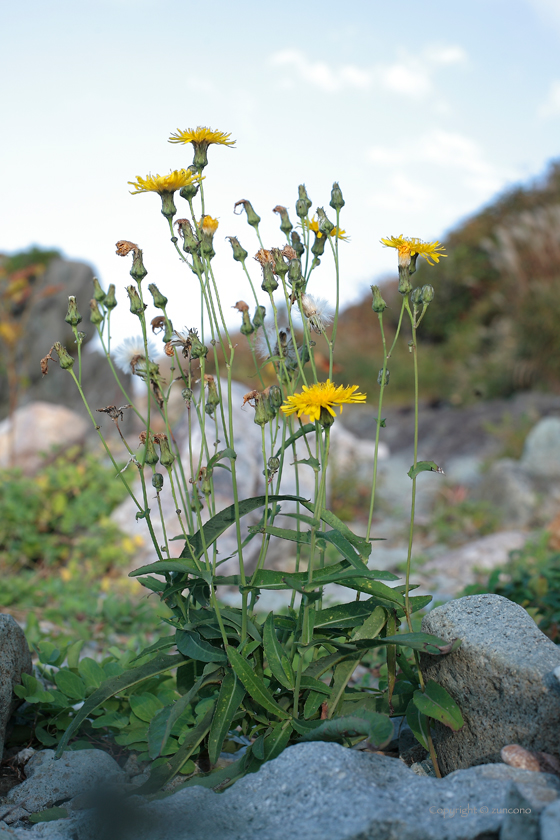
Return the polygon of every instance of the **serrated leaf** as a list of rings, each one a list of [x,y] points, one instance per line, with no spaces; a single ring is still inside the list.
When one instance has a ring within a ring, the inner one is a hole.
[[[54,680],[58,688],[68,697],[74,700],[84,700],[86,692],[86,686],[83,680],[71,671],[66,669],[62,669],[54,674]]]
[[[281,685],[290,690],[295,687],[295,677],[291,663],[282,646],[278,640],[274,624],[274,614],[270,612],[265,622],[263,632],[264,653],[269,667],[272,673]]]
[[[277,704],[272,694],[261,679],[254,673],[248,661],[241,656],[235,649],[230,646],[227,650],[228,658],[237,676],[240,680],[251,697],[260,705],[268,711],[283,719],[291,718],[289,714]]]
[[[228,670],[222,682],[218,696],[208,738],[208,752],[210,764],[214,764],[218,761],[224,740],[231,727],[233,719],[246,693],[244,686],[233,671]]]
[[[454,731],[461,729],[464,724],[464,720],[461,712],[457,704],[445,689],[433,680],[430,680],[426,683],[424,692],[416,690],[413,696],[413,702],[422,714],[437,720]]]
[[[415,465],[411,466],[411,467],[407,474],[412,479],[416,478],[418,474],[424,471],[428,471],[435,472],[440,474],[444,474],[443,469],[439,467],[434,461],[420,461]]]
[[[429,733],[429,723],[428,719],[418,708],[415,704],[413,699],[409,701],[406,711],[406,720],[416,739],[426,750],[430,750],[428,741]]]
[[[223,663],[227,662],[227,658],[224,652],[203,640],[195,630],[188,631],[177,631],[176,636],[177,649],[187,657],[198,661],[209,662]]]
[[[56,756],[60,757],[70,739],[89,715],[109,698],[128,688],[130,688],[146,679],[177,667],[185,661],[181,655],[169,655],[161,654],[152,660],[142,665],[119,674],[106,680],[83,704],[69,726],[59,744]]]

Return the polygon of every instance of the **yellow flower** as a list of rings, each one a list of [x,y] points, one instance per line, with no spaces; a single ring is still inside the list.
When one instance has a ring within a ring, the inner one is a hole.
[[[235,141],[229,139],[231,134],[200,126],[195,129],[189,129],[182,131],[177,128],[177,133],[170,136],[169,142],[186,144],[190,143],[197,144],[203,144],[207,147],[212,144],[216,144],[228,146],[234,146]]]
[[[164,176],[156,175],[155,176],[149,175],[144,178],[137,176],[135,182],[127,182],[135,188],[130,194],[136,194],[146,192],[156,192],[161,195],[164,193],[171,193],[183,187],[199,183],[203,176],[196,174],[184,169],[172,171],[169,175]]]
[[[211,237],[215,234],[219,224],[218,220],[213,218],[208,215],[206,215],[201,218],[200,226],[203,233]]]
[[[409,266],[412,256],[417,255],[423,256],[427,261],[431,265],[439,262],[440,257],[446,257],[447,255],[439,252],[446,249],[438,241],[427,243],[417,238],[406,238],[402,236],[396,237],[382,238],[381,243],[388,247],[396,248],[398,251],[400,266]]]
[[[324,235],[319,229],[318,221],[315,214],[311,220],[307,219],[302,219],[302,227],[314,233],[320,240]],[[347,235],[345,230],[334,227],[329,236],[331,237],[335,237],[340,240],[347,241],[349,240],[349,236]]]
[[[281,410],[288,415],[297,413],[298,417],[305,413],[313,421],[320,419],[322,409],[326,409],[332,417],[336,416],[333,407],[340,406],[340,412],[342,412],[344,404],[355,403],[363,403],[366,399],[367,394],[355,393],[359,386],[337,386],[327,378],[326,382],[303,387],[303,393],[289,396]]]

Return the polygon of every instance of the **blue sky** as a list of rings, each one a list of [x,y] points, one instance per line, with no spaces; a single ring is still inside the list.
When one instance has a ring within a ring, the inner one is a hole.
[[[114,242],[125,237],[143,246],[149,277],[169,295],[175,326],[196,326],[198,302],[192,276],[184,271],[171,248],[157,195],[129,195],[127,180],[189,165],[191,148],[167,143],[170,132],[201,124],[233,133],[237,148],[211,147],[206,183],[207,211],[220,219],[216,262],[225,308],[248,295],[239,266],[232,261],[225,236],[238,234],[250,254],[258,249],[243,218],[232,215],[234,201],[247,197],[263,218],[262,235],[267,247],[282,242],[272,207],[280,203],[293,209],[299,183],[305,182],[314,207],[328,205],[332,181],[339,181],[347,203],[341,220],[352,241],[341,245],[343,301],[355,300],[369,284],[394,268],[394,253],[380,246],[379,237],[401,234],[435,240],[506,187],[539,174],[559,152],[560,104],[560,0],[419,0],[301,3],[290,0],[274,3],[176,0],[103,0],[30,2],[3,5],[3,46],[0,65],[3,111],[0,251],[9,252],[37,243],[91,263],[105,286],[114,281],[120,291],[128,282],[128,263],[114,255]],[[316,274],[314,293],[333,296],[333,273],[326,259]],[[121,291],[117,337],[135,327]]]

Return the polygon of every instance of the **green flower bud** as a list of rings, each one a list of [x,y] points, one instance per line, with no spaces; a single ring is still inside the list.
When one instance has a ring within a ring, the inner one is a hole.
[[[254,423],[258,425],[263,426],[272,419],[275,415],[273,411],[268,398],[266,394],[257,392],[255,398],[255,410]]]
[[[259,304],[256,308],[255,313],[253,319],[253,326],[257,329],[260,327],[264,326],[264,320],[266,316],[266,308]]]
[[[152,476],[152,485],[158,493],[162,490],[164,483],[164,476],[160,473],[154,473]]]
[[[189,330],[190,352],[191,358],[196,359],[202,358],[207,356],[208,350],[206,346],[202,344],[199,338],[196,330]]]
[[[266,262],[263,267],[263,281],[260,287],[265,291],[271,293],[275,291],[278,287],[278,281],[277,281],[270,263]]]
[[[193,396],[193,392],[191,388],[186,388],[181,391],[181,395],[187,405],[188,409],[190,406],[191,400]]]
[[[320,413],[319,419],[319,423],[324,427],[322,428],[328,428],[333,425],[335,419],[328,410],[328,409],[322,406]]]
[[[306,190],[305,185],[300,185],[298,188],[299,197],[296,203],[296,212],[299,217],[303,218],[307,216],[312,203],[307,194]]]
[[[68,309],[67,313],[65,317],[65,321],[72,326],[76,327],[82,320],[81,316],[77,308],[76,298],[73,296],[69,296],[68,301]]]
[[[94,289],[94,293],[93,297],[97,303],[103,303],[106,297],[106,294],[101,287],[98,278],[94,277],[93,279]]]
[[[212,491],[212,484],[213,470],[203,467],[200,471],[200,475],[201,489],[204,495],[208,497]]]
[[[143,313],[146,307],[142,302],[138,293],[134,286],[131,285],[127,287],[127,292],[129,296],[130,304],[130,309],[131,313],[135,314],[140,317]]]
[[[105,308],[110,311],[116,307],[117,303],[115,295],[115,284],[110,284],[107,294],[105,298],[104,303]]]
[[[382,297],[378,286],[372,285],[371,289],[373,297],[372,308],[374,312],[381,313],[388,307],[386,303]]]
[[[55,342],[53,346],[58,356],[59,363],[61,368],[66,369],[71,369],[74,363],[74,360],[69,354],[64,346],[59,342]]]
[[[409,299],[411,303],[415,306],[419,306],[422,301],[422,291],[421,287],[415,287],[411,293]]]
[[[148,434],[144,431],[139,435],[140,442],[145,445],[144,455],[142,461],[143,464],[148,464],[153,467],[158,462],[158,458],[155,447],[153,435]]]
[[[409,267],[399,265],[398,269],[399,273],[399,279],[398,290],[401,295],[407,295],[412,289],[412,285],[410,281],[410,276]]]
[[[154,284],[149,284],[148,288],[153,298],[154,306],[163,310],[166,306],[169,300],[159,291],[158,287]]]
[[[291,238],[292,246],[296,252],[297,255],[300,260],[305,250],[305,247],[301,240],[301,239],[297,231],[292,231]]]
[[[280,459],[276,457],[272,456],[268,459],[268,460],[267,464],[270,471],[273,472],[277,472],[280,466]]]
[[[91,299],[90,304],[90,321],[96,326],[102,323],[104,319],[99,309],[97,301],[95,299]]]
[[[332,187],[330,205],[333,209],[338,211],[345,206],[345,202],[342,195],[338,182],[334,182]]]
[[[183,252],[191,254],[199,253],[200,243],[194,232],[190,223],[187,219],[182,219],[177,222],[181,234],[183,238]]]
[[[377,379],[377,383],[381,386],[382,384],[387,385],[388,385],[390,377],[390,372],[387,368],[385,371],[385,378],[383,378],[383,369],[380,369]]]
[[[251,322],[251,320],[247,310],[242,313],[242,317],[243,321],[240,330],[241,334],[247,336],[253,333],[256,330]]]
[[[257,229],[260,222],[261,218],[254,210],[249,200],[241,200],[236,202],[234,206],[234,213],[238,214],[241,212],[241,210],[237,213],[236,208],[241,204],[246,213],[248,224],[252,226]]]
[[[237,237],[227,237],[231,245],[233,252],[233,259],[242,263],[247,259],[248,253],[240,244]]]
[[[168,438],[165,434],[157,434],[155,438],[160,448],[160,463],[168,469],[172,466],[175,459],[175,454],[171,451]]]
[[[304,290],[304,280],[302,272],[301,263],[299,259],[293,259],[289,261],[288,279],[293,289],[297,293]]]
[[[425,305],[427,305],[433,301],[435,292],[431,285],[423,285],[422,290],[421,302]]]
[[[136,249],[134,252],[133,262],[132,267],[130,271],[130,275],[136,282],[140,283],[147,274],[148,273],[144,266],[143,261],[142,249]]]
[[[205,410],[208,415],[212,416],[215,409],[220,403],[220,397],[218,393],[216,383],[213,376],[209,375],[205,375],[204,379],[208,389],[208,394],[206,400]]]
[[[196,196],[198,192],[199,188],[199,183],[194,182],[190,184],[182,187],[179,194],[183,198],[188,201],[192,201]]]
[[[168,219],[172,219],[176,215],[177,211],[176,207],[174,203],[174,195],[173,191],[163,191],[160,193],[162,201],[162,206],[161,213]]]
[[[317,212],[318,222],[319,231],[327,238],[335,228],[337,226],[331,222],[327,217],[325,213],[323,208],[317,208]]]
[[[276,385],[271,385],[268,390],[268,394],[271,405],[276,413],[277,409],[279,409],[283,402],[283,398],[281,389]]]
[[[316,258],[321,257],[324,253],[327,237],[320,233],[315,234],[315,239],[311,251]]]
[[[282,278],[283,278],[288,271],[288,265],[285,261],[282,253],[279,248],[272,248],[271,251],[274,261],[274,273]]]
[[[210,260],[215,256],[215,251],[213,247],[213,239],[218,226],[218,220],[206,214],[202,219],[199,230],[201,238],[201,253]]]
[[[287,208],[280,205],[277,205],[273,210],[273,212],[279,214],[281,218],[280,230],[287,235],[289,235],[293,228],[293,226],[290,221],[288,213]]]

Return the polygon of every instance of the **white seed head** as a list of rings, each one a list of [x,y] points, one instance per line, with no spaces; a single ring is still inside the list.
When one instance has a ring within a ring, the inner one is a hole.
[[[304,294],[301,299],[303,312],[308,319],[311,329],[317,333],[322,333],[332,321],[333,317],[329,309],[329,305],[327,299],[315,298],[308,294]]]
[[[113,352],[113,356],[116,366],[125,373],[132,373],[131,364],[133,360],[139,358],[145,361],[145,350],[144,341],[142,336],[136,336],[132,337],[127,337]],[[154,344],[148,339],[148,350],[149,358],[153,360],[157,356],[157,351]],[[136,371],[139,372],[142,365],[136,365]]]

